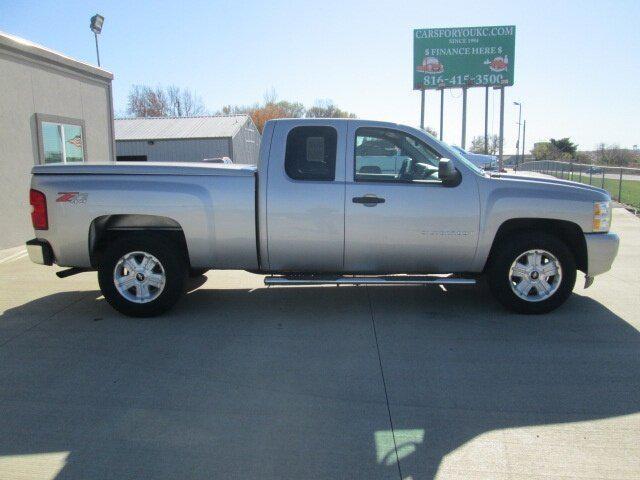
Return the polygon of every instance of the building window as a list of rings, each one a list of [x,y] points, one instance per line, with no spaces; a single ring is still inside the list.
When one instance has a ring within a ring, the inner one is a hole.
[[[40,164],[82,162],[86,160],[85,136],[84,131],[84,122],[80,120],[39,114],[36,116],[38,126],[39,138]]]
[[[337,148],[337,133],[334,128],[321,126],[316,127],[304,126],[292,128],[287,137],[285,160],[285,169],[288,176],[293,179],[300,180],[333,181],[335,177],[336,154]]]

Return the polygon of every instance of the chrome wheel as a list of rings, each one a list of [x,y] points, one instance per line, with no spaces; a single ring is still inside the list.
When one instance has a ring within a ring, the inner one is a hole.
[[[159,297],[165,287],[166,281],[166,274],[164,268],[159,260],[151,254],[140,251],[135,251],[125,254],[116,264],[113,274],[114,284],[118,292],[127,300],[134,303],[147,303],[152,301]]]
[[[527,251],[520,255],[516,259],[512,264],[509,271],[509,282],[514,293],[520,298],[529,302],[537,302],[545,300],[554,295],[560,286],[562,279],[562,271],[560,263],[554,255],[544,250],[537,249]]]

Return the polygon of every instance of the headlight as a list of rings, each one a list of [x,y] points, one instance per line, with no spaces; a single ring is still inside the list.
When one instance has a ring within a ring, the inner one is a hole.
[[[611,204],[610,200],[605,202],[594,202],[593,221],[593,232],[605,232],[609,231],[610,226],[611,222]]]

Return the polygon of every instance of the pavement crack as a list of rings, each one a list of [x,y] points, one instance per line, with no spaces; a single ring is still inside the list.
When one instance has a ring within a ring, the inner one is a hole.
[[[381,356],[375,320],[375,314],[368,286],[365,285],[365,290],[366,292],[370,310],[372,325],[378,359],[385,397],[388,415],[390,424],[396,459],[396,463],[398,470],[400,480],[403,479],[398,453],[394,427],[391,413],[387,387]]]

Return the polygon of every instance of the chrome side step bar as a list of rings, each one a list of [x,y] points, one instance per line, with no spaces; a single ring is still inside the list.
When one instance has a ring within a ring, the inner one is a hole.
[[[406,275],[374,276],[266,276],[263,283],[268,286],[294,286],[317,285],[424,285],[428,284],[441,285],[476,285],[476,279],[437,276],[431,275],[418,275],[410,276]]]

